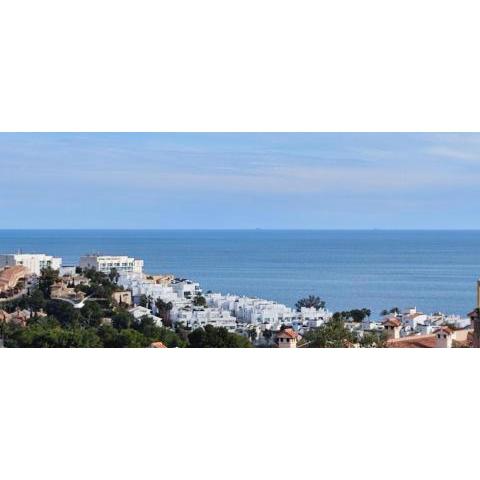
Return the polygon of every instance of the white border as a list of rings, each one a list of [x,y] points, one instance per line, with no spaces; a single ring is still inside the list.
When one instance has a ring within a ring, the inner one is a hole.
[[[0,44],[2,48],[2,73],[0,77],[0,131],[475,131],[479,130],[480,97],[477,92],[480,75],[478,57],[478,2],[466,0],[401,0],[341,0],[329,1],[307,0],[202,0],[153,1],[85,0],[81,2],[61,0],[2,2],[0,13]]]
[[[10,479],[149,478],[153,477],[215,479],[273,478],[394,479],[415,478],[471,478],[476,466],[476,444],[474,436],[480,423],[475,415],[477,351],[468,349],[444,350],[277,350],[130,350],[37,350],[4,350],[0,352],[2,368],[2,428],[0,438],[3,474]]]
[[[365,0],[307,1],[213,0],[193,1],[18,0],[0,5],[0,131],[480,131],[478,1]],[[262,478],[471,478],[475,473],[477,418],[474,403],[477,397],[476,350],[455,350],[229,351],[206,350],[38,351],[1,351],[0,442],[2,476],[9,479],[164,478],[236,479],[251,476]]]

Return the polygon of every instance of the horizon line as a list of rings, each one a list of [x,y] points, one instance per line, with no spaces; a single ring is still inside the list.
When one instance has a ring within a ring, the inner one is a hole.
[[[98,228],[94,227],[74,228],[63,227],[33,228],[22,227],[18,228],[0,228],[0,232],[23,231],[480,231],[480,228],[450,228],[446,227],[438,228],[352,228],[264,228],[260,227],[238,228],[143,228],[131,228],[127,227],[123,228]]]

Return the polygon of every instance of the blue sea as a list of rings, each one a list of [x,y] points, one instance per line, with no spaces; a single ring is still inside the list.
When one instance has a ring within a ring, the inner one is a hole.
[[[126,254],[145,260],[145,271],[153,273],[169,273],[199,281],[204,289],[267,298],[293,306],[297,299],[314,293],[325,300],[330,310],[341,310],[367,307],[376,315],[384,308],[415,306],[421,311],[465,314],[475,306],[475,283],[480,274],[480,231],[335,231],[211,230],[207,231],[163,230],[104,230],[2,230],[0,234],[0,253],[9,253],[17,251],[46,253],[63,257],[65,264],[76,264],[80,256],[89,252],[98,252],[106,254]]]

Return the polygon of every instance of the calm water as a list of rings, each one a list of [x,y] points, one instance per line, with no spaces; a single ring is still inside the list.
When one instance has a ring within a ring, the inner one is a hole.
[[[167,272],[199,281],[204,289],[263,297],[293,305],[297,299],[311,293],[320,295],[332,310],[367,307],[377,314],[382,308],[415,306],[426,312],[439,311],[465,314],[475,305],[475,281],[480,275],[480,231],[195,231],[24,231],[0,231],[0,253],[18,251],[47,253],[63,257],[65,264],[77,263],[80,255],[93,251],[108,254],[127,254],[144,259],[147,273]]]

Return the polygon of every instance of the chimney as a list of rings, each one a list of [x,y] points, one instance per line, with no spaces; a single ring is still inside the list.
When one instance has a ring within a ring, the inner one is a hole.
[[[400,333],[402,326],[401,321],[397,318],[389,318],[383,322],[384,329],[388,339],[399,339],[400,337]]]
[[[436,333],[436,348],[452,348],[453,332],[448,327],[441,327]]]
[[[469,315],[471,322],[471,328],[473,328],[473,348],[480,348],[480,322],[479,309],[476,309],[469,313]]]

